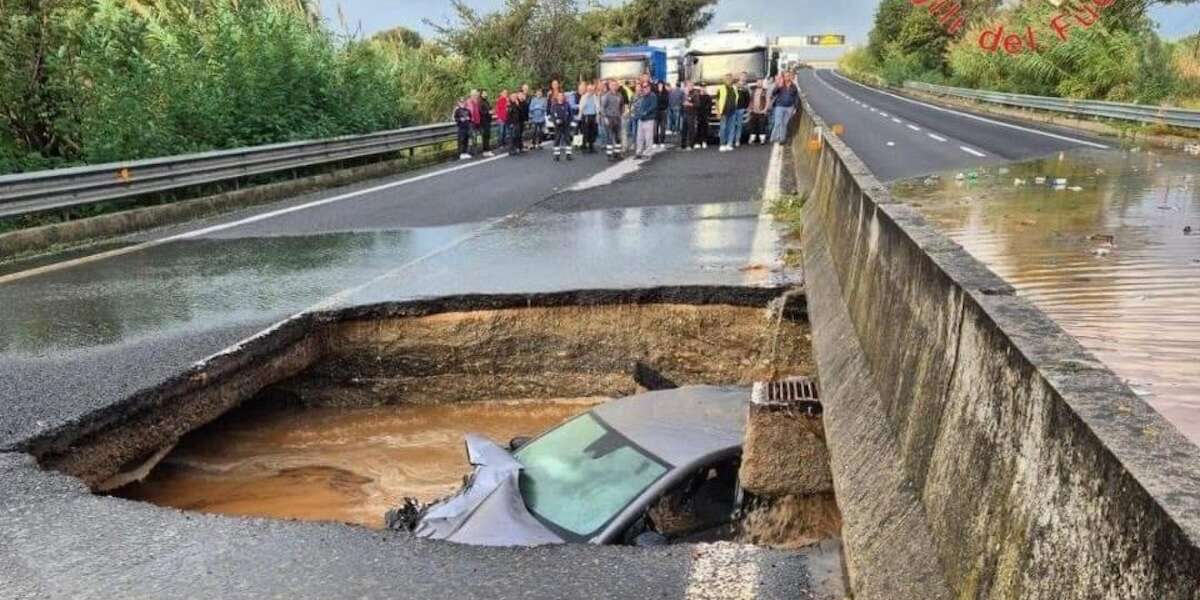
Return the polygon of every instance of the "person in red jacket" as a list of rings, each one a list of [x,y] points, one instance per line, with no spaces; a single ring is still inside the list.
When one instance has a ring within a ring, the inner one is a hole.
[[[508,116],[509,100],[509,93],[507,89],[501,91],[496,103],[495,110],[496,119],[500,124],[501,128],[498,146],[503,147],[509,142],[510,132],[510,128]]]

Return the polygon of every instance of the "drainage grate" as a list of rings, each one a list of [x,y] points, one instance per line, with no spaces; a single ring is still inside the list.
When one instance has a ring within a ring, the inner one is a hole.
[[[818,416],[822,414],[822,410],[817,383],[809,377],[800,376],[778,381],[758,382],[754,384],[751,401],[756,405],[767,407],[776,407],[799,411],[810,416]]]

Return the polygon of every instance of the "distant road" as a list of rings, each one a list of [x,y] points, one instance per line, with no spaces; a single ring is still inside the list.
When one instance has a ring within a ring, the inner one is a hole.
[[[1110,144],[1083,134],[1067,130],[1033,126],[992,116],[984,116],[919,101],[859,84],[831,70],[805,70],[800,73],[799,82],[816,112],[830,124],[842,124],[845,128],[843,139],[881,180],[887,181],[947,170],[1042,156],[1060,151],[1081,148],[1108,148]]]

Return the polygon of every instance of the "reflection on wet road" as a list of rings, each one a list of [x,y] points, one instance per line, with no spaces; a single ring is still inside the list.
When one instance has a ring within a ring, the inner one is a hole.
[[[897,196],[912,203],[964,248],[1006,279],[1077,338],[1194,441],[1200,442],[1200,201],[1200,170],[1195,159],[1139,153],[1087,151],[1016,165],[1004,170],[995,168],[964,174],[961,181],[954,172],[939,178],[905,182],[895,185]]]
[[[480,433],[502,445],[515,436],[534,436],[595,405],[600,399],[485,403],[343,409],[333,408],[290,409],[244,408],[230,413],[208,426],[189,434],[143,482],[124,487],[115,495],[183,509],[222,514],[354,523],[375,528],[383,527],[383,514],[410,496],[426,503],[454,492],[470,471],[463,444],[464,433]]]

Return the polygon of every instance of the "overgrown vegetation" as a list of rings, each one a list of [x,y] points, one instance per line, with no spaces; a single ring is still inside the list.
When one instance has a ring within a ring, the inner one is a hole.
[[[428,40],[402,27],[367,38],[335,32],[305,0],[0,0],[0,173],[132,159],[372,131],[446,119],[455,99],[474,88],[496,90],[523,82],[543,83],[555,75],[566,79],[593,74],[600,46],[659,36],[685,35],[709,23],[714,0],[633,0],[619,7],[581,6],[581,0],[508,0],[501,12],[482,16],[457,2],[458,22],[439,25],[440,39]]]
[[[953,34],[924,8],[913,6],[909,0],[881,0],[868,45],[845,55],[841,67],[851,73],[879,77],[894,85],[910,79],[1000,91],[1075,98],[1189,106],[1200,105],[1200,34],[1172,43],[1161,39],[1147,13],[1150,0],[1120,0],[1103,10],[1093,27],[1081,27],[1073,20],[1064,41],[1049,25],[1054,16],[1078,3],[1067,2],[1060,9],[1047,2],[1021,2],[1005,8],[996,0],[964,1],[962,13],[968,16],[967,25]],[[979,42],[985,31],[996,31],[1002,25],[1006,33],[1025,34],[1032,28],[1037,48],[1011,53],[1002,48],[984,49]],[[1195,0],[1178,0],[1157,3],[1189,3]]]

